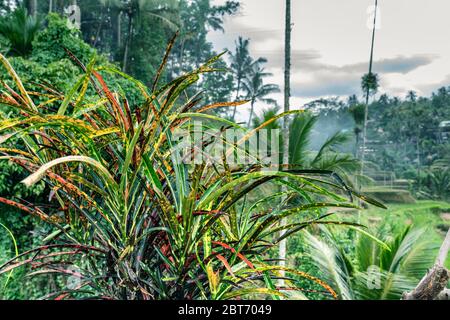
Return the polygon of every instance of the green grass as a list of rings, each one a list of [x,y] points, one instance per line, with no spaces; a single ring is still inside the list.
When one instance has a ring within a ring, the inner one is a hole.
[[[394,223],[399,226],[412,224],[416,227],[423,227],[428,228],[427,237],[438,245],[440,246],[445,236],[444,232],[437,227],[450,226],[450,220],[444,220],[441,215],[443,213],[450,213],[450,203],[437,201],[418,201],[414,204],[389,204],[387,210],[376,208],[372,208],[362,214],[362,221],[367,224],[382,223],[386,221],[390,223]],[[446,267],[450,268],[450,255],[446,261]]]

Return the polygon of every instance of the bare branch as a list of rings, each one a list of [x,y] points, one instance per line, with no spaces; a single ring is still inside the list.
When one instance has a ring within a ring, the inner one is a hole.
[[[402,299],[405,300],[448,300],[450,295],[450,290],[446,289],[448,281],[450,277],[450,272],[445,268],[444,264],[450,248],[450,229],[449,229],[440,249],[434,267],[424,276],[417,286],[412,292],[404,293]]]

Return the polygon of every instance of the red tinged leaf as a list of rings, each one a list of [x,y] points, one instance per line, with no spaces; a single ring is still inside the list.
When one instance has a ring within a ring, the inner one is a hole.
[[[127,120],[131,131],[130,132],[130,136],[132,136],[134,135],[134,131],[133,124],[132,126],[133,120],[131,110],[129,104],[128,99],[124,98],[123,100],[123,104],[125,109],[126,114],[126,118]]]
[[[27,103],[22,97],[22,96],[15,92],[6,82],[2,81],[1,82],[1,83],[9,92],[15,100],[19,100],[21,103],[21,105],[26,105],[28,109],[30,109]],[[16,102],[16,105],[19,106],[20,104]]]
[[[130,125],[127,120],[125,115],[117,100],[116,100],[114,96],[109,89],[103,78],[99,73],[94,70],[92,72],[94,76],[100,83],[104,93],[112,105],[114,110],[117,114],[124,126],[125,132],[128,132],[130,129]]]
[[[224,248],[229,250],[234,253],[243,261],[252,269],[255,269],[253,264],[243,255],[230,246],[222,242],[216,241],[212,241],[212,243],[223,247]]]
[[[76,244],[55,244],[53,245],[48,245],[39,247],[22,253],[0,266],[0,274],[5,272],[7,272],[3,269],[10,265],[15,261],[19,259],[28,255],[33,254],[37,255],[45,251],[55,249],[74,249],[73,253],[79,253],[84,252],[88,253],[91,252],[95,252],[104,254],[108,253],[103,249],[95,247]],[[38,258],[32,258],[28,263],[33,261],[38,260]],[[49,254],[44,256],[41,256],[41,258],[49,258]],[[62,254],[68,254],[67,252]],[[58,254],[61,255],[61,253]]]
[[[178,30],[170,40],[167,46],[163,60],[156,73],[156,74],[152,87],[152,92],[155,92],[160,77],[169,58],[170,53],[172,49],[179,34]]]
[[[232,276],[235,277],[235,275],[233,271],[225,257],[215,252],[211,253],[216,256],[224,265],[225,267]]]
[[[15,207],[19,209],[32,215],[34,215],[45,221],[46,221],[50,222],[51,218],[39,209],[37,208],[31,208],[20,203],[7,199],[0,197],[0,203],[3,203],[10,206]]]

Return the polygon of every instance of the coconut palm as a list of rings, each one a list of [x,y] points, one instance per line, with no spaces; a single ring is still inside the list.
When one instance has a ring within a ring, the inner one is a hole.
[[[327,138],[325,142],[316,151],[312,151],[311,144],[312,137],[318,118],[318,117],[308,112],[304,112],[294,117],[289,127],[289,165],[294,168],[327,170],[339,173],[347,182],[351,183],[350,178],[352,174],[356,172],[360,165],[358,160],[350,155],[338,152],[338,149],[350,141],[350,136],[342,132],[338,132]],[[265,110],[260,117],[255,117],[252,124],[255,128],[272,118],[279,112],[279,107],[275,107]],[[266,129],[281,129],[282,125],[281,121],[274,121]],[[284,138],[280,137],[281,143]]]
[[[416,102],[417,98],[417,93],[415,91],[411,90],[409,91],[408,92],[406,98],[409,102]]]
[[[249,39],[245,39],[240,36],[235,43],[236,47],[234,53],[229,53],[231,61],[230,68],[233,72],[236,84],[236,100],[240,99],[241,86],[244,79],[249,70],[249,68],[252,63],[252,59],[249,52]],[[235,119],[237,108],[235,107],[233,111],[232,120],[234,121]]]
[[[267,59],[261,57],[255,60],[250,56],[249,49],[249,39],[244,39],[240,36],[235,43],[236,47],[234,53],[229,53],[231,61],[230,70],[233,72],[236,84],[236,100],[239,100],[241,97],[241,90],[246,77],[250,76],[253,71],[253,67],[257,64],[262,64],[267,62]],[[236,116],[237,106],[233,110],[232,120],[234,121]]]
[[[32,52],[32,43],[41,26],[41,19],[35,16],[29,15],[27,9],[23,7],[19,7],[7,17],[3,17],[0,23],[0,35],[7,39],[9,42],[9,54],[17,56],[25,56]]]
[[[129,52],[133,42],[136,26],[135,24],[144,16],[156,19],[174,30],[177,29],[177,23],[176,18],[174,18],[172,14],[177,11],[178,1],[174,0],[124,0],[126,1],[118,0],[101,0],[104,5],[108,5],[115,11],[118,16],[115,20],[118,24],[117,28],[118,32],[121,32],[121,17],[126,16],[128,20],[124,51],[123,55],[122,68],[125,73],[127,71],[129,59]],[[116,36],[120,39],[122,37]]]
[[[337,172],[348,180],[350,179],[350,175],[355,172],[359,165],[359,161],[350,155],[339,153],[338,148],[349,142],[350,138],[348,134],[341,132],[336,132],[323,143],[317,151],[310,152],[311,148],[310,142],[318,117],[306,112],[305,113],[295,116],[289,128],[289,162],[291,165],[309,169],[316,169],[327,170]]]
[[[369,70],[368,74],[364,75],[362,79],[362,88],[365,95],[365,103],[364,122],[362,136],[363,144],[361,156],[362,163],[361,170],[361,175],[363,174],[365,157],[365,152],[367,140],[367,131],[369,107],[369,98],[377,92],[379,86],[379,82],[378,75],[373,73],[373,63],[374,49],[376,30],[378,7],[378,0],[375,0],[375,12],[374,17],[371,43],[369,65]]]
[[[262,65],[262,61],[259,60],[254,62],[251,66],[250,72],[243,82],[243,87],[246,93],[247,100],[250,100],[251,108],[248,123],[248,128],[252,124],[252,120],[254,112],[254,107],[256,102],[262,102],[271,105],[277,105],[276,100],[266,97],[274,93],[280,92],[279,86],[275,84],[264,84],[264,78],[272,76],[272,74],[266,71]]]
[[[437,199],[446,200],[450,198],[450,169],[447,162],[447,166],[439,166],[434,164],[430,169],[425,171],[424,177],[419,177],[421,185],[425,187],[429,195]]]
[[[292,11],[291,0],[285,0],[285,32],[284,63],[284,112],[288,112],[290,110],[291,82],[291,53],[292,15],[291,16]],[[283,123],[283,150],[286,151],[290,149],[289,144],[289,118],[285,117]],[[279,248],[279,257],[281,266],[285,266],[287,246],[287,240],[285,240],[280,243]],[[285,151],[283,154],[282,164],[288,164],[289,156]],[[282,226],[286,224],[286,218],[281,222]],[[284,280],[281,280],[279,284],[284,285]]]
[[[360,147],[361,135],[363,131],[364,124],[365,110],[365,105],[363,104],[353,104],[349,109],[349,111],[355,123],[354,133],[355,135],[355,157],[359,157],[359,151]]]
[[[322,237],[305,232],[305,242],[308,248],[308,255],[316,264],[323,279],[329,283],[338,294],[340,299],[349,300],[381,300],[400,299],[403,293],[415,287],[418,281],[423,275],[434,263],[436,245],[427,240],[424,229],[415,229],[409,226],[399,232],[388,225],[383,225],[378,228],[376,235],[383,242],[377,242],[373,238],[362,235],[359,239],[354,249],[349,253],[344,251],[338,241],[328,229],[320,227]]]
[[[371,72],[371,73],[366,74],[362,77],[361,82],[361,87],[363,92],[370,97],[371,96],[375,95],[378,91],[379,87],[379,76],[376,74]]]

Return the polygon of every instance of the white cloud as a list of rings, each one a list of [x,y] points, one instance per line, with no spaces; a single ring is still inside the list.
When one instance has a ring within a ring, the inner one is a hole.
[[[371,31],[367,27],[367,8],[373,4],[373,0],[302,0],[293,2],[292,67],[293,72],[292,76],[293,100],[297,103],[324,96],[347,95],[360,92],[360,79],[368,70],[368,65]],[[429,94],[440,86],[447,85],[450,80],[448,73],[450,65],[450,47],[445,40],[450,26],[450,20],[447,16],[450,11],[450,1],[446,0],[397,0],[381,2],[381,29],[377,31],[374,56],[374,71],[380,75],[382,92],[401,95],[412,89],[424,94]],[[240,35],[251,39],[251,52],[254,57],[264,56],[269,59],[268,67],[275,75],[269,80],[283,87],[284,41],[284,1],[241,0],[243,8],[239,16],[228,18],[225,24],[226,34],[212,33],[210,37],[218,51],[226,47],[232,50],[236,38]],[[282,106],[282,95],[276,96]],[[222,3],[226,0],[214,0],[218,3]]]

